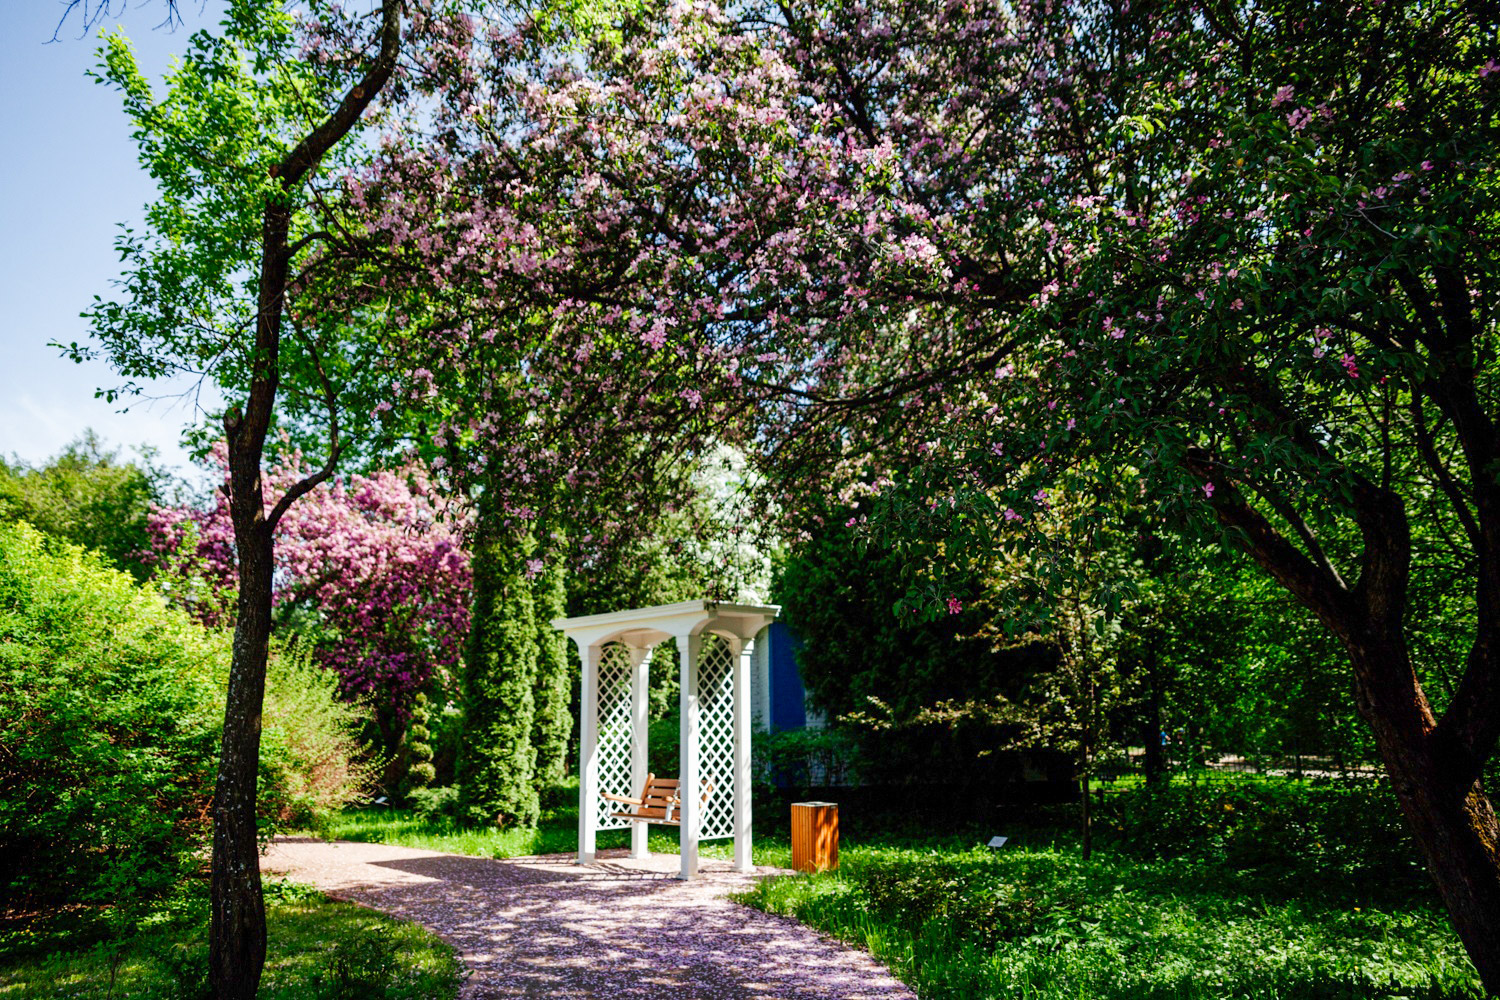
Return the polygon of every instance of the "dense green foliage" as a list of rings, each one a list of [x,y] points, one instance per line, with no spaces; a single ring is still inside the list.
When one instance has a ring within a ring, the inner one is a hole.
[[[1167,733],[1169,756],[1180,762],[1231,753],[1265,761],[1317,756],[1324,766],[1374,760],[1370,738],[1348,695],[1352,680],[1346,659],[1314,617],[1268,580],[1213,547],[1168,556],[1146,531],[1107,531],[1057,503],[1052,525],[1028,552],[1011,554],[981,571],[945,563],[939,553],[921,573],[962,587],[953,612],[936,620],[891,612],[910,590],[913,569],[894,552],[869,544],[835,518],[781,558],[774,596],[801,639],[796,658],[811,701],[843,729],[844,757],[864,781],[899,783],[939,770],[954,781],[1005,782],[1010,758],[997,750],[1046,751],[1077,755],[1087,657],[1098,709],[1091,732],[1093,753],[1116,762],[1122,749],[1149,747]],[[1063,559],[1073,563],[1061,588],[1049,576]]]
[[[6,893],[97,900],[168,889],[191,867],[204,840],[217,743],[220,674],[228,656],[226,637],[209,633],[85,551],[21,526],[0,527],[0,746],[0,856]]]
[[[1016,694],[1030,674],[1049,665],[1043,650],[997,650],[989,637],[978,635],[986,616],[969,609],[935,621],[904,623],[892,611],[911,585],[912,569],[893,551],[863,544],[852,528],[831,524],[815,532],[810,540],[792,550],[779,565],[772,597],[783,606],[783,619],[801,638],[796,660],[813,705],[834,717],[869,709],[873,697],[902,718],[940,701],[988,699],[999,693]]]
[[[140,1000],[206,1000],[208,902],[202,884],[194,884],[144,915],[124,923],[93,911],[54,914],[51,918],[0,928],[0,994],[16,1000],[50,1000],[57,997],[131,997]],[[463,977],[461,964],[450,946],[420,926],[386,918],[349,903],[333,902],[308,887],[274,881],[266,886],[270,949],[259,996],[268,1000],[453,1000]]]
[[[1010,997],[1032,1000],[1365,1000],[1376,997],[1463,1000],[1480,997],[1477,979],[1439,909],[1428,903],[1376,909],[1344,894],[1309,891],[1298,883],[1268,882],[1181,860],[1152,865],[1105,855],[1088,864],[1069,851],[1040,847],[940,851],[869,846],[842,851],[840,872],[763,882],[745,899],[759,908],[789,915],[871,949],[926,1000]]]
[[[273,649],[268,666],[260,752],[261,768],[258,809],[270,831],[294,825],[321,824],[334,812],[362,798],[374,788],[380,773],[379,757],[358,738],[363,728],[362,709],[340,698],[338,676],[315,663],[311,649],[293,639],[288,646]]]
[[[0,853],[0,891],[9,897],[56,901],[115,902],[166,891],[200,863],[199,853],[206,840],[228,648],[228,634],[209,632],[94,554],[23,525],[0,526]],[[358,790],[365,770],[351,759],[359,751],[350,735],[351,711],[334,698],[332,681],[295,655],[275,658],[266,709],[261,771],[263,828],[268,832],[283,821],[307,822],[348,802]]]
[[[573,727],[571,706],[572,678],[567,638],[550,623],[567,614],[566,573],[561,559],[553,558],[545,564],[533,581],[534,600],[537,631],[537,669],[534,696],[534,723],[532,742],[536,751],[535,780],[540,788],[561,779],[567,770],[567,758]]]
[[[537,755],[533,742],[538,630],[532,585],[526,578],[524,560],[532,555],[534,541],[488,522],[482,510],[480,532],[473,549],[473,608],[462,680],[465,725],[457,763],[461,815],[471,823],[534,826],[541,808],[534,780]]]
[[[91,430],[43,465],[8,464],[0,459],[0,521],[25,521],[44,532],[102,553],[110,563],[144,580],[148,571],[141,557],[149,548],[147,519],[152,503],[160,498],[162,474],[150,464],[149,457],[142,462],[122,462],[117,451],[110,451]]]
[[[1184,858],[1246,870],[1293,873],[1304,868],[1363,892],[1401,895],[1427,883],[1418,855],[1385,781],[1372,779],[1294,781],[1286,779],[1204,774],[1178,779],[1157,789],[1135,789],[1099,796],[1096,821],[1100,838],[1121,853],[1145,860]]]

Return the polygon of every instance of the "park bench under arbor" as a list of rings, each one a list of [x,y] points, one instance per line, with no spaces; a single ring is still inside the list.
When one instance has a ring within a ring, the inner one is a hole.
[[[680,844],[680,879],[697,877],[699,841],[733,838],[735,869],[751,871],[750,659],[755,639],[776,617],[780,607],[694,601],[552,621],[579,647],[582,664],[580,756],[579,864],[595,861],[598,831],[631,827],[631,858],[647,856],[647,822],[661,822],[652,815],[637,815],[643,806],[621,811],[616,802],[648,798],[649,658],[655,646],[671,638],[677,643],[680,683],[680,771],[675,789],[700,789],[700,795],[679,794],[671,804]],[[653,776],[660,797],[667,793],[666,779]]]

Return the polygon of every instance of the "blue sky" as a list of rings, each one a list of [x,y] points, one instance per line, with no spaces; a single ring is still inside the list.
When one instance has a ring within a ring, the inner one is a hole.
[[[112,244],[118,223],[135,223],[154,194],[153,181],[136,165],[134,148],[117,93],[83,76],[96,61],[94,37],[81,37],[77,20],[65,27],[59,41],[48,44],[64,5],[53,0],[8,0],[0,27],[0,238],[0,455],[37,463],[91,427],[126,452],[138,444],[156,447],[168,465],[187,465],[177,442],[182,427],[200,419],[188,404],[164,402],[132,404],[128,414],[92,397],[96,388],[117,383],[106,364],[73,365],[47,342],[85,340],[89,329],[79,315],[95,295],[108,295],[119,268]],[[133,0],[128,8],[117,5],[107,26],[123,25],[152,77],[158,79],[172,55],[185,49],[191,32],[214,23],[219,4],[203,9],[190,0],[181,8],[185,24],[174,31],[157,28],[165,9],[163,0]]]

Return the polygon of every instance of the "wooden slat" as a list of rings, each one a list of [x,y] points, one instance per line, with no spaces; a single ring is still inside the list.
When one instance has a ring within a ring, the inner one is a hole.
[[[611,816],[641,822],[680,826],[680,820],[667,818],[679,814],[681,783],[679,779],[657,777],[649,773],[639,799],[631,799],[610,794],[603,794],[604,799],[627,803],[637,807],[631,812],[614,812]],[[713,787],[711,783],[704,782],[703,802],[707,802]]]

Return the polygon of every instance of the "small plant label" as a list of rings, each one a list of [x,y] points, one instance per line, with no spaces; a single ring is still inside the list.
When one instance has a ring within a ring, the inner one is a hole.
[[[1008,838],[1004,836],[993,836],[988,843],[988,847],[992,849],[997,849],[1003,847],[1008,840]]]

